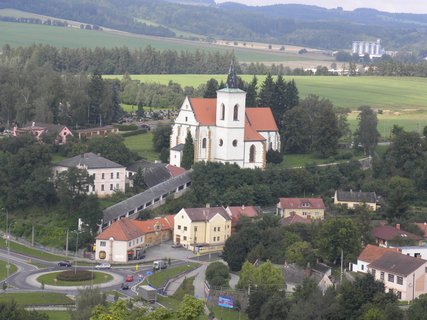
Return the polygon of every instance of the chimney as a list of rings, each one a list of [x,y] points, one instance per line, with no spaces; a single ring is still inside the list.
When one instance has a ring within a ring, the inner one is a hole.
[[[400,224],[396,224],[396,229],[399,230],[400,230]]]
[[[210,208],[210,204],[208,203],[206,203],[206,208]]]

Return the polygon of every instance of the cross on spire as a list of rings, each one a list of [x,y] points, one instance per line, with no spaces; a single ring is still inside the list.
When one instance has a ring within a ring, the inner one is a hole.
[[[227,88],[237,89],[238,88],[237,83],[237,78],[236,73],[234,67],[234,60],[232,60],[230,66],[227,79]]]

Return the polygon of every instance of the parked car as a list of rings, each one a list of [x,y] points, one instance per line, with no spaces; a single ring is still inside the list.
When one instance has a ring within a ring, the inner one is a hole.
[[[172,248],[181,248],[182,246],[182,244],[178,243],[176,243],[172,245]]]
[[[159,261],[154,261],[153,264],[153,268],[156,270],[165,269],[167,268],[167,264],[166,262],[162,260],[157,260]]]
[[[121,289],[124,290],[128,290],[129,289],[129,285],[126,283],[122,283],[121,285]]]
[[[95,266],[96,269],[110,269],[111,267],[112,266],[108,263],[105,262],[101,263]]]
[[[127,282],[133,282],[134,280],[134,279],[133,275],[127,275],[126,279],[124,280]]]
[[[71,267],[72,265],[70,261],[60,261],[58,264],[59,267]]]

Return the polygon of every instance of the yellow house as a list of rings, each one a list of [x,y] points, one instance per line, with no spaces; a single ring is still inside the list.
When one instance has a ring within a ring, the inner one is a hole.
[[[323,220],[324,216],[325,206],[323,200],[320,198],[279,198],[279,202],[277,206],[276,214],[283,218],[291,217],[296,215],[306,219],[318,219]]]
[[[192,251],[203,253],[204,252],[218,251],[222,250],[225,242],[231,236],[231,218],[223,207],[209,207],[205,208],[183,208],[175,215],[174,222],[174,240],[175,244],[180,244]]]
[[[336,190],[334,197],[334,205],[346,205],[348,209],[353,209],[357,206],[366,205],[371,211],[376,211],[379,206],[378,198],[375,192],[363,192],[361,191],[355,192],[351,190],[348,192],[344,191],[340,191]]]

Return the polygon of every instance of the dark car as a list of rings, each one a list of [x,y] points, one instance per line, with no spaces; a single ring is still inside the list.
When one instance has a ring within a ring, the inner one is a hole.
[[[129,289],[129,285],[126,283],[122,283],[121,285],[121,289],[124,290],[128,290]]]
[[[72,265],[70,261],[60,261],[58,264],[59,267],[71,267]]]

